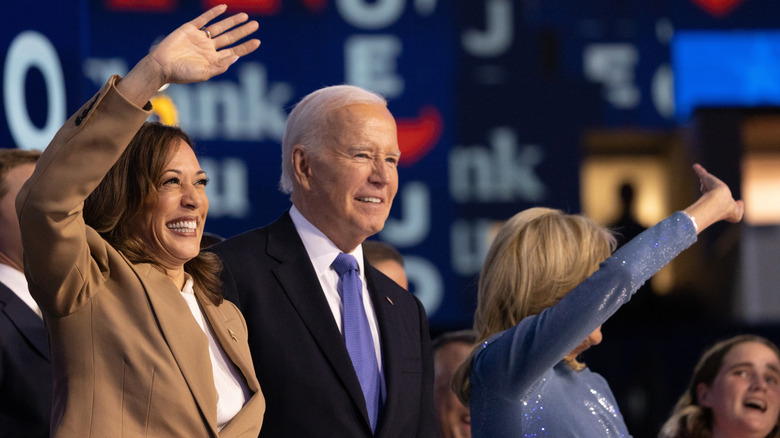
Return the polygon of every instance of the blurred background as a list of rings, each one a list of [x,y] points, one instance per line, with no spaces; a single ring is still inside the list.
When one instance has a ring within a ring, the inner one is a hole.
[[[0,62],[2,78],[0,146],[43,149],[60,126],[113,74],[125,74],[159,37],[217,3],[228,3],[231,12],[244,11],[260,22],[261,50],[239,61],[229,72],[203,84],[170,86],[155,97],[155,119],[179,124],[195,139],[211,181],[208,232],[227,237],[273,221],[290,206],[276,187],[280,171],[280,144],[287,112],[301,97],[322,86],[351,82],[386,96],[397,119],[401,152],[399,191],[386,227],[376,238],[391,244],[403,253],[411,289],[426,305],[433,337],[444,331],[469,327],[476,301],[476,278],[493,233],[500,222],[521,209],[537,205],[584,213],[628,238],[697,198],[699,186],[689,166],[697,161],[727,182],[746,203],[745,222],[708,229],[698,242],[657,276],[604,327],[604,343],[585,354],[589,366],[609,379],[634,436],[653,437],[687,381],[697,356],[713,341],[738,333],[753,332],[780,341],[780,122],[780,3],[770,0],[542,1],[342,0],[29,0],[9,5],[0,18]]]

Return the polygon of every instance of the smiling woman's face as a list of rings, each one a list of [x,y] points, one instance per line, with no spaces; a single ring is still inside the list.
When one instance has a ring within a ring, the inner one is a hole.
[[[143,214],[139,232],[147,246],[147,250],[158,264],[168,269],[180,268],[185,263],[198,255],[200,248],[200,242],[209,205],[205,190],[207,181],[206,174],[201,168],[192,148],[182,140],[178,140],[178,145],[174,147],[174,154],[166,165],[158,183],[156,198],[148,205]]]
[[[774,351],[762,343],[754,342],[744,342],[733,347],[724,357],[722,366],[711,386],[701,383],[697,386],[697,394],[700,405],[712,409],[713,414],[713,437],[758,437],[765,438],[777,424],[780,411],[780,361]]]

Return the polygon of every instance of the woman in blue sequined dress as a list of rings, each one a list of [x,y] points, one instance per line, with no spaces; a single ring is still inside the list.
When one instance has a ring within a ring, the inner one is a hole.
[[[609,231],[583,216],[565,214],[557,210],[534,208],[520,212],[509,220],[498,233],[488,254],[480,276],[478,305],[474,326],[481,340],[453,379],[453,386],[461,401],[470,406],[473,437],[630,437],[607,381],[575,359],[581,352],[601,341],[600,327],[645,281],[695,241],[698,233],[717,221],[738,222],[742,217],[743,203],[733,199],[729,187],[697,164],[693,168],[701,182],[702,196],[684,211],[678,212],[633,239],[609,258],[614,248],[614,240]]]

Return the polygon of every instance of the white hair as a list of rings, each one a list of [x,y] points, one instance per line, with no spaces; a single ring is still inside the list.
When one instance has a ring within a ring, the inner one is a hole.
[[[316,153],[321,146],[323,137],[327,134],[328,122],[328,116],[337,109],[355,104],[379,104],[386,107],[388,102],[381,96],[356,86],[346,85],[338,85],[319,89],[307,95],[294,107],[287,120],[285,132],[282,142],[282,170],[279,187],[282,192],[289,195],[293,192],[293,172],[291,154],[294,146],[299,145],[308,151]]]

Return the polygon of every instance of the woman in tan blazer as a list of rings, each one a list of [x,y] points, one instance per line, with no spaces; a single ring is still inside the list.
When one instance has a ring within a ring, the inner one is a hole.
[[[144,123],[150,112],[149,100],[163,84],[204,81],[225,71],[234,61],[260,46],[255,38],[229,48],[225,47],[257,30],[258,24],[241,13],[208,25],[227,8],[219,5],[171,33],[123,78],[114,77],[61,128],[40,159],[34,173],[17,197],[27,276],[31,293],[43,310],[49,332],[54,371],[53,437],[257,437],[266,405],[253,369],[243,317],[232,303],[222,300],[218,278],[219,262],[214,255],[198,254],[208,203],[204,188],[207,181],[186,135],[176,128]]]

